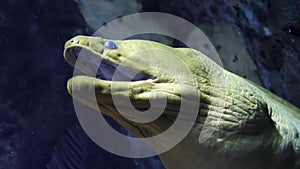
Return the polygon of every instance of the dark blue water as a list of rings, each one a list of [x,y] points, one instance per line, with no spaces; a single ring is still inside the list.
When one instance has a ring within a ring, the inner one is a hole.
[[[72,76],[72,67],[64,61],[62,54],[65,41],[78,34],[91,35],[93,29],[88,25],[79,9],[83,5],[85,0],[76,1],[72,0],[5,0],[0,3],[0,115],[0,169],[21,169],[62,168],[62,167],[84,169],[102,168],[109,169],[141,169],[164,168],[157,157],[145,159],[132,159],[120,157],[109,153],[94,144],[85,134],[78,123],[72,104],[72,99],[66,89],[66,80]],[[258,69],[258,74],[265,87],[299,107],[300,89],[300,40],[299,3],[291,0],[282,2],[278,1],[271,2],[261,0],[247,1],[223,0],[201,1],[188,0],[184,1],[176,0],[172,1],[162,0],[141,0],[141,11],[156,11],[170,13],[186,19],[196,24],[204,23],[215,24],[222,20],[235,25],[244,39],[248,50]],[[73,151],[77,151],[75,158],[69,158]],[[73,135],[81,139],[72,140]]]

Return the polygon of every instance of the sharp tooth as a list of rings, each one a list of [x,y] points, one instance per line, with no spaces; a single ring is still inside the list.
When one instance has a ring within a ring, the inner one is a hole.
[[[156,78],[157,79],[148,79],[145,81],[150,82],[156,82],[160,81]]]

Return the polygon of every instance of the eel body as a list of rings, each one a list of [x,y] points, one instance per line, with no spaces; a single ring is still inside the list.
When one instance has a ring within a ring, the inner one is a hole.
[[[67,85],[70,94],[84,104],[91,106],[89,97],[84,97],[79,93],[84,93],[91,88],[95,89],[98,104],[95,109],[100,108],[102,113],[113,118],[136,136],[141,138],[155,136],[167,130],[174,122],[178,114],[183,99],[187,100],[198,97],[197,117],[191,129],[183,140],[173,148],[159,156],[166,168],[171,169],[294,169],[300,168],[300,140],[299,136],[300,128],[300,110],[294,106],[254,83],[225,70],[200,52],[189,48],[174,48],[155,42],[143,40],[118,40],[112,41],[97,37],[77,36],[66,42],[64,56],[69,63],[74,66],[80,50],[82,55],[88,56],[79,69],[87,74],[96,70],[98,77],[82,76],[77,76],[70,79]],[[158,100],[163,98],[167,100],[165,110],[160,117],[151,122],[140,123],[129,120],[120,114],[116,108],[117,104],[113,102],[112,95],[121,98],[129,97],[133,106],[137,109],[145,111],[150,108],[149,100]],[[112,75],[118,65],[122,65],[119,79],[113,79]],[[97,59],[103,59],[99,69],[95,63]],[[202,135],[209,130],[209,135],[203,140]],[[189,89],[197,89],[191,93]],[[170,55],[170,59],[163,59]],[[183,65],[177,64],[179,60]],[[152,94],[160,90],[158,94]],[[138,75],[133,77],[132,73]],[[115,86],[113,91],[111,86]]]

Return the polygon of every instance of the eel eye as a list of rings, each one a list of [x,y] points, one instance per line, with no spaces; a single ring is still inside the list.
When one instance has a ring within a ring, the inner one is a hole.
[[[117,49],[118,47],[116,43],[116,42],[109,40],[104,43],[104,47],[108,49]]]

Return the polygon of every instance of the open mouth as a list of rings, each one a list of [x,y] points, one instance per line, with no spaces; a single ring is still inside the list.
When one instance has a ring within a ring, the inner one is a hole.
[[[154,81],[157,82],[157,78],[145,73],[114,63],[102,57],[101,53],[96,54],[88,50],[83,47],[71,47],[65,50],[65,57],[68,62],[76,68],[80,69],[84,73],[88,76],[95,77],[98,79],[112,81],[124,81],[128,82],[156,80]],[[129,120],[118,114],[113,115],[121,119],[121,124],[125,124],[128,128],[129,125],[131,129],[143,137],[152,136],[151,132],[146,129],[145,127],[139,126],[139,123],[133,122]],[[133,105],[137,110],[144,111],[149,109],[150,105],[149,101],[143,101],[144,106],[143,108]],[[104,104],[100,103],[101,107],[103,109],[112,110],[108,107],[113,106],[109,104]],[[77,67],[77,62],[81,62],[84,67]],[[96,68],[92,71],[88,71],[92,67]],[[96,64],[100,62],[99,66]],[[108,112],[107,115],[111,115]],[[159,118],[165,118],[164,116]]]
[[[113,49],[102,49],[101,46],[93,48],[83,43],[81,44],[67,44],[65,47],[65,51],[64,55],[66,60],[77,69],[84,73],[86,77],[73,77],[69,84],[78,86],[76,92],[72,92],[72,86],[68,88],[69,92],[76,98],[89,106],[90,98],[84,90],[89,89],[95,86],[96,97],[98,105],[91,104],[98,111],[100,107],[101,112],[116,119],[121,124],[125,126],[138,136],[145,137],[155,136],[168,129],[173,123],[177,117],[180,109],[181,103],[178,97],[181,95],[176,93],[179,89],[178,85],[174,83],[170,84],[170,79],[166,76],[157,73],[157,70],[153,70],[154,68],[145,69],[147,59],[143,63],[140,56],[137,60],[121,55],[125,58],[118,57],[116,60]],[[157,111],[161,113],[159,117],[148,123],[141,123],[125,118],[117,109],[117,105],[131,112],[132,107],[141,112],[151,111],[146,113],[154,117]],[[118,97],[118,102],[114,102],[111,96]],[[130,99],[129,102],[124,102],[125,97]],[[171,100],[166,97],[171,96],[173,99]],[[110,89],[115,85],[114,91]],[[94,77],[101,80],[97,80],[90,77]],[[149,62],[153,59],[151,56]],[[83,87],[88,86],[87,89]],[[153,102],[150,103],[151,98]],[[127,62],[121,62],[122,60]],[[155,102],[157,104],[151,104]],[[165,108],[162,110],[159,108]]]
[[[86,68],[78,68],[82,71],[88,75],[94,75],[96,78],[104,80],[115,81],[129,81],[133,82],[135,81],[152,80],[156,79],[156,78],[148,74],[120,65],[117,64],[103,58],[101,58],[97,55],[93,54],[93,53],[88,51],[83,48],[79,47],[73,47],[66,50],[66,58],[70,64],[71,63],[74,67],[76,61],[80,60]],[[97,67],[97,69],[92,72],[96,71],[96,75],[95,73],[91,73],[86,69],[91,69],[91,67]],[[95,63],[99,63],[100,61],[100,66]],[[83,54],[85,56],[81,57]]]

